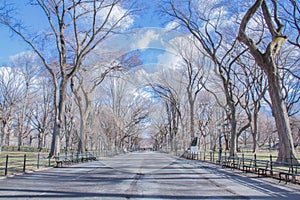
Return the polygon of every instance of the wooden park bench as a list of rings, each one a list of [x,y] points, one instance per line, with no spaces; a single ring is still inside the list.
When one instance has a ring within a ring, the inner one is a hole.
[[[96,161],[97,159],[95,156],[90,153],[83,153],[81,154],[77,154],[72,156],[73,163],[74,162],[78,163],[81,162]]]
[[[256,174],[257,172],[258,176],[263,175],[263,176],[267,176],[267,172],[270,171],[269,160],[254,160],[253,168]]]
[[[235,169],[239,168],[240,163],[240,159],[237,157],[227,156],[229,157],[222,157],[222,163],[221,161],[222,168],[229,167],[227,168]]]
[[[280,179],[279,180],[280,183],[283,179],[286,183],[290,181],[294,183],[299,182],[299,176],[300,178],[299,169],[300,165],[291,164],[293,163],[283,162],[278,162],[276,161],[271,163],[271,173],[272,177]]]
[[[241,165],[240,169],[245,172],[251,172],[253,167],[253,159],[247,158],[241,158],[240,163],[241,161]]]
[[[56,164],[56,167],[63,167],[63,165],[70,165],[72,161],[71,157],[69,156],[54,156]]]
[[[79,154],[74,154],[62,155],[54,156],[56,164],[56,167],[63,167],[65,165],[69,165],[75,163],[86,162],[91,161],[95,161],[98,159],[91,153],[88,152]]]
[[[97,159],[93,154],[89,153],[87,154],[88,156],[88,160],[91,161],[96,161]]]
[[[225,157],[222,157],[221,161],[222,159],[221,164],[222,168],[229,167],[231,166],[231,158],[229,157],[224,156]]]
[[[250,158],[241,158],[240,165],[241,166],[240,169],[245,172],[257,173],[259,177],[261,175],[267,176],[267,172],[270,171],[270,167],[269,162],[268,160],[258,160]]]

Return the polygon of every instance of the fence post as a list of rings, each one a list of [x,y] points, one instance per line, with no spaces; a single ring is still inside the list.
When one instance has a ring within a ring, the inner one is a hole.
[[[270,154],[270,171],[271,169],[270,173],[273,178],[273,165],[272,158],[272,154]]]
[[[5,176],[7,176],[8,168],[8,161],[9,157],[10,156],[6,155],[6,159],[5,170]]]
[[[290,162],[290,167],[292,175],[292,182],[295,183],[296,182],[296,178],[294,174],[294,170],[293,157],[291,157]]]
[[[24,154],[24,158],[23,167],[23,172],[25,172],[26,168],[26,154]]]
[[[254,155],[254,162],[255,172],[257,172],[257,164],[256,160],[257,156],[256,158],[256,152]]]
[[[245,156],[243,152],[242,155],[242,167],[244,171],[244,165],[245,167],[244,163],[245,165]]]
[[[40,165],[40,153],[38,153],[37,160],[37,169],[39,169]]]
[[[51,158],[52,157],[48,156],[48,167],[52,166],[51,165]]]

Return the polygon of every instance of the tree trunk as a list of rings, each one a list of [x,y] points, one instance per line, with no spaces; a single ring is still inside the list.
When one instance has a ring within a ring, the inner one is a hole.
[[[55,98],[55,110],[56,108],[55,115],[55,120],[53,130],[52,140],[50,154],[49,152],[49,157],[53,157],[55,155],[59,154],[60,152],[61,145],[60,136],[61,129],[62,127],[65,108],[65,103],[67,87],[68,80],[62,80],[61,84],[59,88],[59,93],[57,93],[57,89],[54,90],[56,90],[55,93],[56,94],[54,98]],[[57,102],[56,97],[59,95],[58,101]]]
[[[191,98],[191,100],[189,100],[190,108],[190,131],[192,141],[195,136],[195,130],[194,125],[195,127],[194,108],[194,102]]]
[[[230,143],[229,150],[230,156],[235,156],[237,153],[237,144],[236,121],[236,108],[232,99],[233,99],[230,94],[229,89],[227,86],[225,89],[226,98],[226,102],[230,109]]]
[[[235,109],[234,105],[231,109],[232,114],[231,115],[231,119],[230,121],[231,125],[231,129],[230,146],[230,156],[235,156],[237,151],[237,147],[236,142],[237,139],[236,134],[236,124]]]
[[[253,123],[253,128],[252,132],[253,142],[252,152],[255,153],[258,145],[258,133],[257,116],[254,116]],[[254,115],[256,115],[255,113]]]
[[[87,113],[83,113],[82,110],[83,109],[79,107],[80,113],[80,130],[79,134],[78,149],[78,153],[82,153],[85,152],[86,146],[86,137],[85,133],[87,120]]]
[[[0,132],[0,154],[1,154],[3,143],[4,136],[5,130],[5,119],[1,119],[1,124],[2,122]]]
[[[6,134],[4,134],[5,136],[4,141],[5,139],[4,144],[8,146],[10,145],[10,138],[12,134],[12,122],[13,124],[12,119],[13,118],[9,117],[7,120],[6,130]],[[12,110],[10,110],[10,112],[11,114],[9,115],[12,116]]]
[[[60,139],[58,136],[60,135],[59,130],[59,128],[58,124],[59,122],[56,115],[55,119],[52,135],[51,150],[50,148],[49,158],[50,158],[57,154],[58,153],[60,152],[58,151],[57,153],[57,149],[56,148],[58,144],[57,143],[58,139],[59,141]],[[54,114],[57,115],[57,114],[58,113]]]
[[[286,104],[283,98],[279,80],[278,76],[271,71],[267,72],[267,73],[269,85],[269,93],[272,103],[272,113],[275,119],[279,140],[279,149],[277,161],[287,162],[297,162],[297,161],[293,144],[292,132],[290,126],[288,114]]]
[[[228,136],[224,135],[225,143],[225,150],[228,151],[229,149],[229,145],[230,147]]]
[[[40,131],[39,130],[38,137],[38,149],[40,153],[43,147],[43,135],[44,133]]]

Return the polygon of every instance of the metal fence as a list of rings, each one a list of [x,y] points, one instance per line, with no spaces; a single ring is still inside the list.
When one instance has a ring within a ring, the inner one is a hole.
[[[47,153],[29,153],[21,155],[19,153],[14,155],[14,154],[2,156],[0,156],[0,177],[3,176],[8,176],[16,174],[28,172],[37,170],[41,168],[56,167],[57,165],[57,161],[54,156],[54,158],[48,158],[49,154]],[[108,153],[98,152],[85,152],[90,155],[91,155],[96,158],[98,158],[101,156],[110,156],[112,155]],[[68,154],[64,153],[60,155],[62,156],[66,156],[70,154]],[[71,155],[78,158],[77,154],[73,154]],[[81,158],[83,154],[80,154]]]
[[[33,171],[42,168],[53,166],[55,162],[54,163],[53,159],[47,158],[49,154],[43,154],[37,153],[39,154],[34,154],[14,155],[10,155],[0,156],[0,176],[6,176],[15,174],[20,173],[24,173],[27,171]]]

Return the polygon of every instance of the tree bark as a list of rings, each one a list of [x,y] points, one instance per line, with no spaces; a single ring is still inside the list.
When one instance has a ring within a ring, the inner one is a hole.
[[[237,148],[236,139],[237,139],[236,134],[237,136],[236,131],[236,111],[235,104],[234,106],[232,101],[230,104],[229,102],[231,115],[230,121],[231,129],[230,128],[231,133],[230,142],[230,156],[235,156],[237,152]]]
[[[254,110],[253,119],[252,135],[253,137],[253,148],[252,152],[255,153],[258,145],[258,112],[255,108]]]
[[[278,159],[279,161],[288,162],[297,162],[297,157],[296,159],[295,152],[293,142],[292,133],[289,120],[286,104],[283,98],[281,89],[279,79],[277,75],[270,71],[267,75],[269,82],[269,94],[271,99],[272,105],[272,112],[275,119],[279,140],[279,146]]]
[[[195,102],[193,97],[192,96],[192,92],[190,91],[188,91],[188,99],[190,110],[189,109],[190,113],[189,112],[190,116],[190,131],[191,139],[192,141],[195,136],[195,123],[194,110],[194,106]]]

